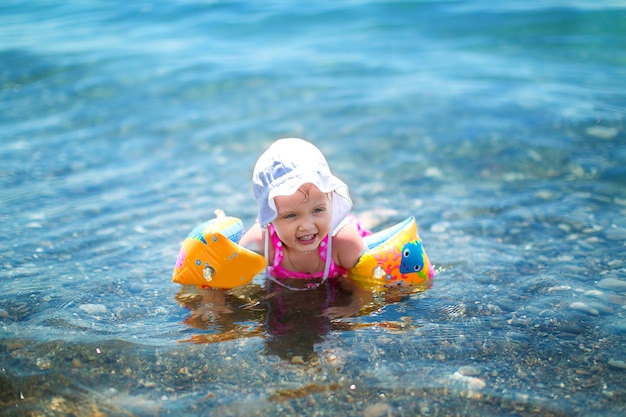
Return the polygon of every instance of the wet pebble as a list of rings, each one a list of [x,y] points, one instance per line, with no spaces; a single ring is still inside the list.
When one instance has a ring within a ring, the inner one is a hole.
[[[572,302],[569,307],[574,310],[581,311],[594,316],[598,316],[600,313],[598,309],[592,307],[585,303],[581,302]]]
[[[596,290],[585,291],[584,295],[596,298],[608,303],[612,304],[621,305],[626,305],[626,296],[618,295],[611,293],[606,293],[602,291]]]
[[[305,362],[302,356],[293,356],[291,359],[291,363],[293,364],[304,365],[305,363]]]
[[[609,315],[614,314],[614,309],[609,306],[604,304],[598,303],[588,303],[590,304],[592,308],[594,308],[599,311],[600,315]]]
[[[42,358],[37,358],[36,360],[36,364],[39,368],[41,370],[47,370],[51,368],[52,367],[52,363],[50,359],[46,357]]]
[[[513,332],[508,332],[507,336],[511,344],[523,348],[527,347],[530,343],[529,337],[525,335],[525,334]]]
[[[607,295],[605,299],[608,302],[613,304],[622,305],[622,306],[626,305],[626,296],[612,295]]]
[[[462,383],[472,390],[480,390],[485,388],[486,384],[483,380],[475,377],[465,376],[458,372],[455,372],[451,377],[452,380],[461,382]]]
[[[565,323],[567,324],[560,324],[557,328],[561,333],[570,334],[575,336],[580,334],[584,332],[584,328],[574,324],[569,324]]]
[[[598,282],[597,285],[599,288],[611,290],[616,291],[626,291],[626,281],[624,281],[614,278],[605,278]]]
[[[567,285],[557,285],[548,289],[547,292],[562,291],[568,291],[572,289],[571,286]]]
[[[0,309],[0,318],[5,318],[9,317],[9,315],[7,311],[3,309]]]
[[[480,370],[472,366],[461,366],[458,371],[461,375],[466,376],[476,376],[480,374]]]
[[[610,367],[619,369],[623,369],[626,370],[626,363],[624,360],[610,359],[607,363]]]
[[[368,406],[363,412],[363,417],[385,417],[391,415],[393,411],[392,407],[389,404],[380,402],[382,403],[378,403]]]
[[[596,138],[608,140],[613,139],[618,135],[619,131],[616,127],[599,126],[595,125],[586,128],[585,130],[588,135]]]
[[[107,309],[105,305],[101,304],[83,304],[79,306],[79,309],[89,314],[95,315],[98,314],[103,314],[107,312]]]
[[[589,290],[584,293],[585,296],[589,296],[597,298],[603,298],[605,293],[599,290]]]
[[[624,228],[619,227],[617,228],[612,228],[607,230],[606,233],[606,238],[610,240],[619,241],[621,241],[626,240],[626,229]]]

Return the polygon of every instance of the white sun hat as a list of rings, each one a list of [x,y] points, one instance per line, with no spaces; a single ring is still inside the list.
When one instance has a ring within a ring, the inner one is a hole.
[[[332,174],[325,158],[319,149],[309,142],[298,138],[284,138],[276,141],[260,156],[255,166],[253,174],[253,188],[259,211],[258,219],[260,224],[264,228],[277,217],[277,212],[274,197],[292,195],[304,184],[309,183],[313,184],[322,192],[327,193],[332,192],[332,206],[331,227],[332,235],[336,234],[344,224],[352,208],[352,203],[347,185]]]

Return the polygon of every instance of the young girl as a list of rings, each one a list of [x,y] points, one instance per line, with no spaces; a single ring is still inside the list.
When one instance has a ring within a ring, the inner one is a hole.
[[[347,270],[355,266],[361,255],[367,248],[362,238],[370,233],[362,228],[358,222],[350,213],[352,205],[347,185],[332,174],[322,153],[312,144],[301,139],[289,138],[276,141],[258,158],[253,175],[253,188],[259,210],[258,221],[241,239],[240,244],[266,257],[268,279],[290,288],[288,281],[300,280],[299,288],[316,288],[329,277],[337,277],[345,274]],[[311,279],[319,282],[310,283]]]

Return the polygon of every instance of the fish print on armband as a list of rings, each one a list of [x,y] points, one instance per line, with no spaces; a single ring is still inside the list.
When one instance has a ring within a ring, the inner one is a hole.
[[[403,274],[420,272],[424,266],[424,254],[421,242],[422,241],[416,240],[407,243],[403,246],[402,253],[402,258],[400,266],[400,272]]]

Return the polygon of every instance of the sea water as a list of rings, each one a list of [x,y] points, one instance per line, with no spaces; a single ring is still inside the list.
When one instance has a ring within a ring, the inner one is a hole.
[[[64,2],[4,0],[0,6],[0,398],[1,415],[360,415],[364,416],[463,415],[625,415],[626,387],[626,126],[626,8],[621,1],[386,1],[246,2],[188,0],[177,2]],[[230,292],[186,289],[170,281],[180,243],[191,229],[221,209],[251,225],[257,213],[249,180],[255,160],[274,139],[295,136],[311,140],[324,152],[334,172],[350,185],[355,213],[383,228],[414,214],[427,252],[439,271],[430,289],[416,293],[391,293],[362,298],[350,289],[328,286],[309,293],[269,292],[261,275],[250,286]]]

